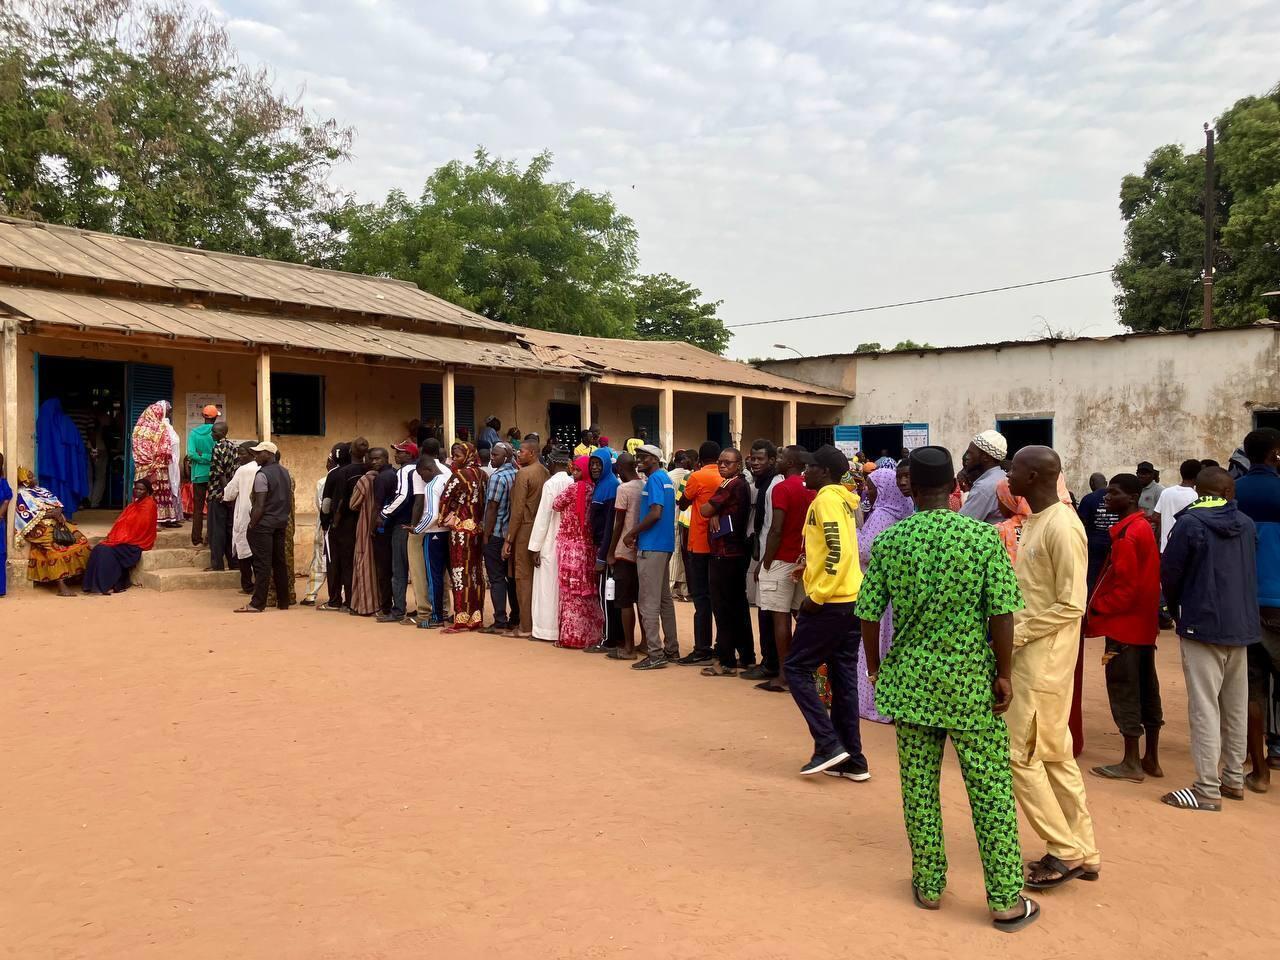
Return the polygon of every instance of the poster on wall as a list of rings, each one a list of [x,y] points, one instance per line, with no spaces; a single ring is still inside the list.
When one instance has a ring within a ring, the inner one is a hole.
[[[834,446],[842,452],[848,459],[852,460],[861,447],[862,438],[860,426],[835,425],[833,429],[833,438]]]
[[[220,412],[220,419],[226,419],[226,399],[224,393],[187,393],[185,397],[186,419],[186,427],[187,431],[199,426],[205,422],[202,411],[205,406],[211,404],[217,406]]]
[[[929,424],[917,423],[903,425],[903,447],[910,451],[929,445]]]

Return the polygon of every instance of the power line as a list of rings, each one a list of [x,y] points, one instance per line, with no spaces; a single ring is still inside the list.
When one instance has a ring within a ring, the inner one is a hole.
[[[963,298],[1060,282],[1111,273],[1111,268],[1107,269],[974,291],[893,303],[834,311],[823,313],[727,325],[730,329],[752,327],[803,320],[840,316]]]

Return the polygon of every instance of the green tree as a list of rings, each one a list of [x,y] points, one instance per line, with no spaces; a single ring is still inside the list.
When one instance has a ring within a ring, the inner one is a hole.
[[[686,342],[721,355],[728,345],[732,335],[715,313],[723,301],[700,302],[702,291],[666,273],[638,276],[633,286],[636,336],[643,340],[676,340]]]
[[[899,342],[891,349],[895,352],[921,350],[933,349],[933,345],[928,343],[918,343],[912,340],[908,339]]]
[[[325,218],[338,204],[327,179],[333,165],[346,157],[352,133],[332,120],[313,119],[298,103],[275,92],[264,69],[250,70],[239,62],[224,30],[207,10],[194,11],[179,0],[29,0],[21,4],[0,2],[0,208],[15,215],[155,240],[295,261],[324,262],[333,255],[332,234]]]
[[[1141,173],[1122,178],[1119,207],[1126,224],[1124,254],[1114,267],[1113,278],[1119,290],[1115,302],[1121,323],[1135,330],[1179,329],[1201,323],[1203,298],[1198,287],[1203,266],[1205,162],[1203,152],[1187,153],[1179,145],[1166,145],[1155,149]],[[1280,286],[1280,89],[1279,85],[1263,97],[1248,97],[1238,101],[1216,121],[1214,307],[1215,323],[1238,326],[1267,316],[1267,304],[1259,295]]]
[[[392,192],[384,203],[349,207],[340,218],[349,235],[342,265],[352,271],[397,277],[493,319],[534,328],[598,336],[635,337],[635,306],[631,284],[637,260],[637,233],[631,220],[617,211],[612,197],[548,179],[552,157],[541,152],[524,168],[477,150],[471,163],[449,162],[430,175],[416,204],[400,192]]]
[[[855,349],[854,353],[877,353],[883,350],[881,343],[877,341],[867,342],[859,343]]]

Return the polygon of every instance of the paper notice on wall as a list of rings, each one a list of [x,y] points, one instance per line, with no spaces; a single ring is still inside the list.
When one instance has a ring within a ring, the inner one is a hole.
[[[903,446],[908,450],[913,450],[929,445],[929,431],[928,424],[903,424]]]
[[[204,423],[203,408],[211,404],[218,407],[220,414],[220,419],[226,419],[226,399],[224,393],[187,393],[185,397],[186,417],[186,427],[188,431]]]
[[[833,430],[833,445],[842,452],[848,459],[852,460],[861,447],[861,426],[836,425]]]

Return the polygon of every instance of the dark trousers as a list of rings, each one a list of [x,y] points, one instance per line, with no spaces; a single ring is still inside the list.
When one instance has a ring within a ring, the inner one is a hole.
[[[715,653],[720,663],[726,667],[754,665],[756,658],[746,588],[746,579],[749,560],[746,556],[736,558],[711,556],[709,566],[709,584],[716,629]]]
[[[848,752],[854,765],[867,766],[862,752],[859,721],[857,676],[860,648],[860,621],[855,617],[855,603],[826,603],[815,613],[799,613],[784,669],[792,696],[808,725],[815,744],[815,754],[829,757],[842,749]],[[832,701],[829,715],[817,691],[814,673],[823,664],[827,665],[829,687]]]
[[[219,500],[209,500],[208,506],[210,557],[210,565],[213,570],[235,569],[236,565],[232,543],[233,505]]]
[[[408,556],[408,541],[409,531],[402,525],[397,525],[390,532],[391,570],[391,614],[398,619],[403,619],[406,613],[406,594],[409,577]]]
[[[373,555],[375,563],[375,575],[379,601],[379,614],[388,615],[392,609],[392,541],[391,532],[374,533],[373,540]]]
[[[1158,728],[1163,725],[1162,705],[1155,661],[1156,647],[1125,644],[1109,638],[1105,640],[1105,673],[1107,689],[1113,719],[1121,735],[1127,737],[1139,737],[1149,728]]]
[[[489,583],[491,600],[494,612],[493,627],[501,629],[506,629],[519,626],[519,612],[514,580],[509,571],[509,561],[502,557],[503,538],[495,535],[486,538],[482,549],[486,573]]]
[[[191,543],[195,546],[201,545],[203,541],[203,530],[205,507],[207,497],[208,481],[198,483],[192,482],[193,500]]]
[[[694,607],[694,654],[708,654],[712,653],[713,613],[709,580],[710,554],[695,553],[691,551],[686,555],[686,576],[689,595]]]
[[[446,597],[446,569],[448,565],[448,535],[444,533],[429,533],[424,538],[425,559],[432,607],[432,621],[438,623],[445,621]]]
[[[332,524],[328,531],[329,563],[327,570],[328,588],[328,605],[349,607],[352,597],[352,588],[354,572],[354,562],[356,518],[352,517]]]
[[[597,598],[604,617],[604,634],[601,646],[611,649],[619,646],[623,641],[624,631],[621,610],[614,601],[606,599],[606,585],[609,575],[608,567],[597,575]]]
[[[771,673],[776,674],[780,671],[780,666],[777,647],[774,632],[774,614],[770,611],[758,609],[757,614],[758,627],[760,636],[760,656],[763,668]]]
[[[254,570],[252,557],[239,559],[236,562],[240,573],[241,585],[242,591],[248,594],[252,594],[254,590]]]
[[[260,610],[266,609],[269,583],[274,578],[278,608],[284,611],[289,605],[290,574],[286,565],[285,540],[285,528],[266,529],[260,526],[248,530],[248,540],[253,556],[254,585],[250,605]]]

